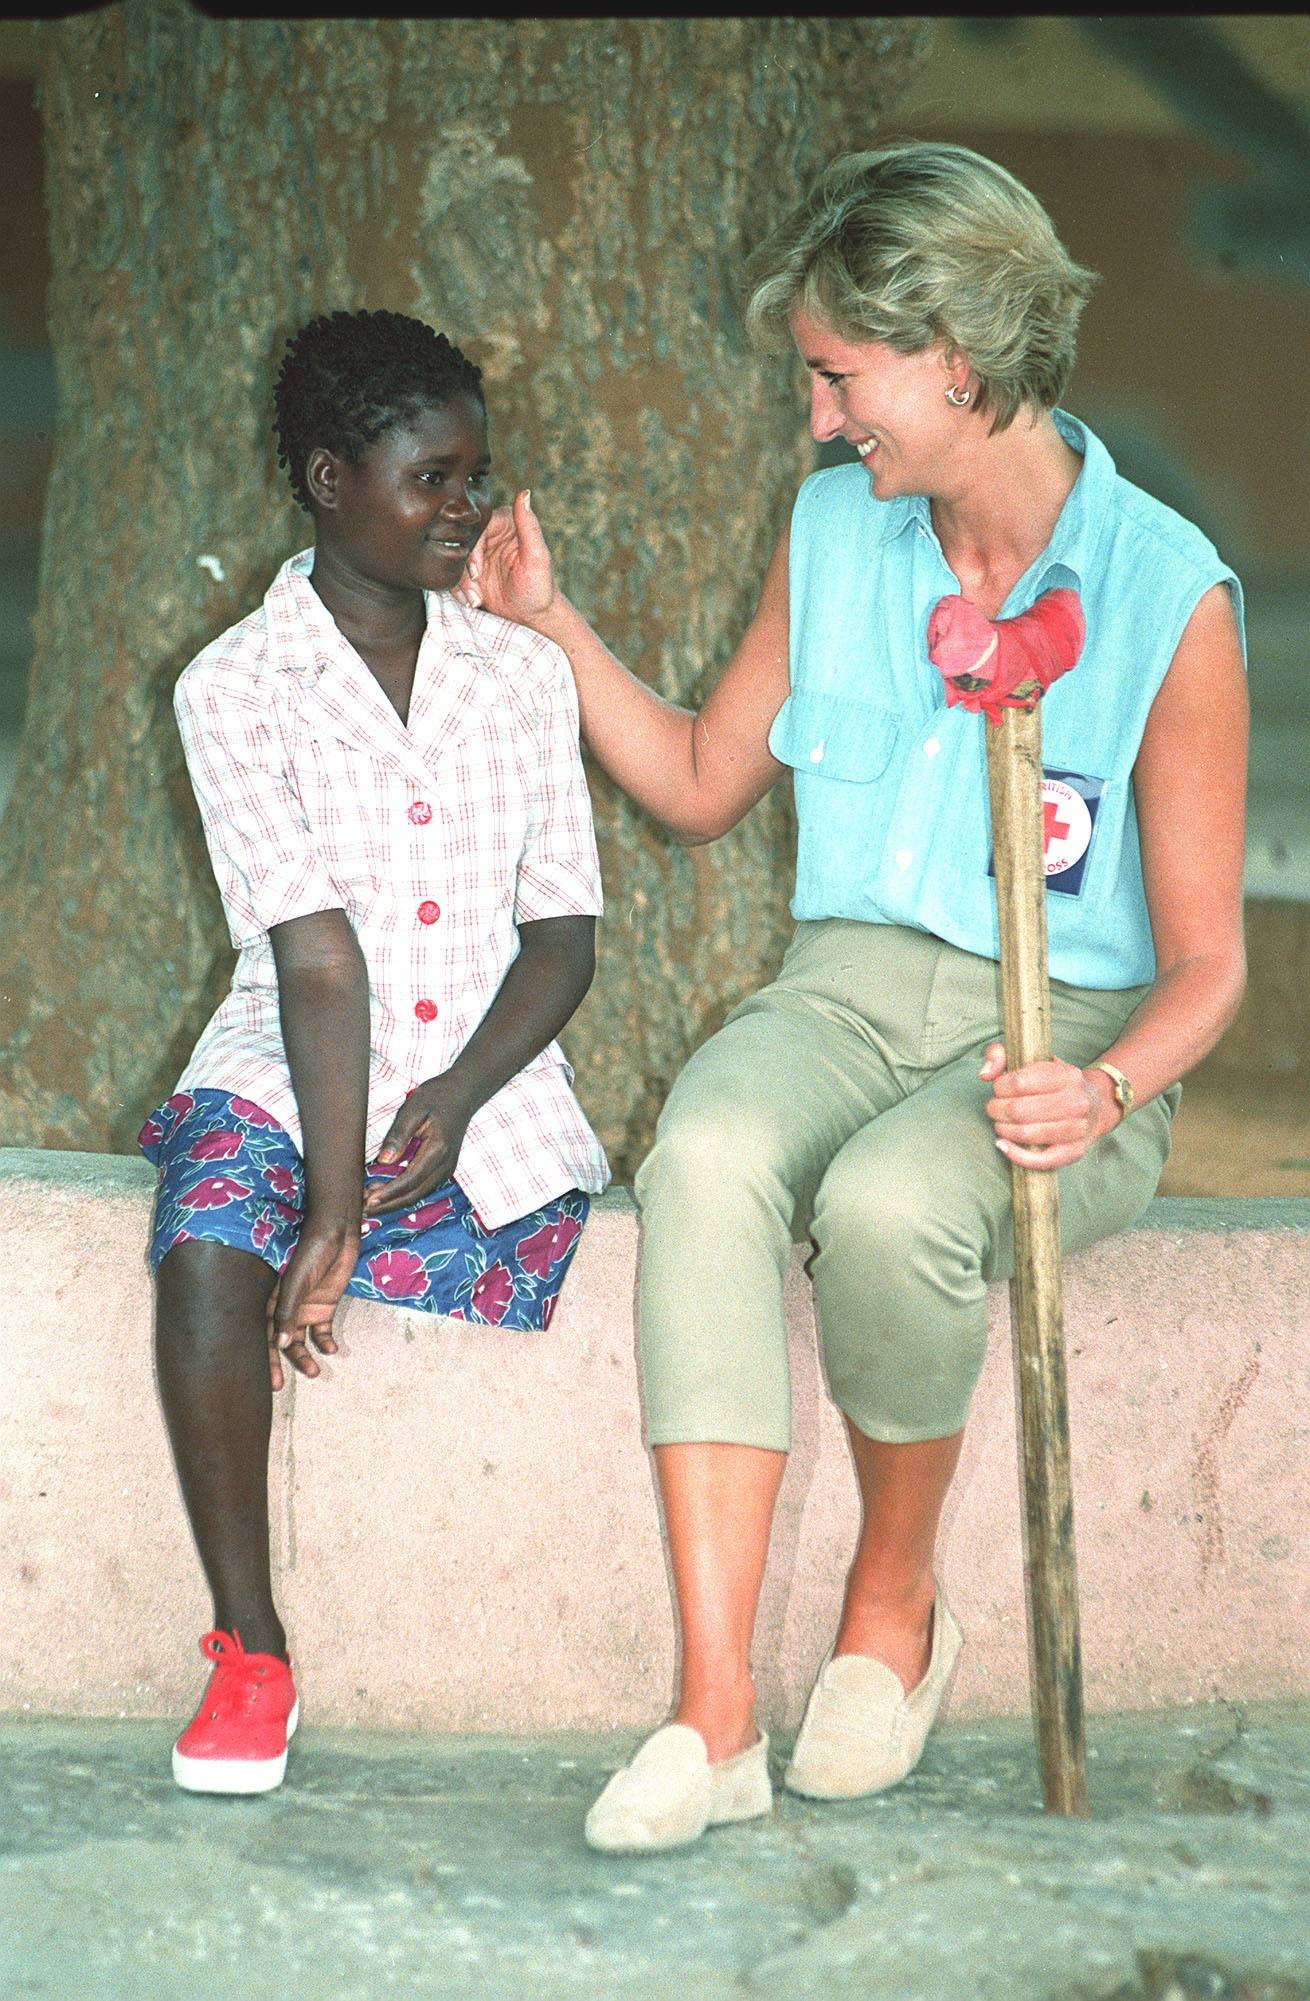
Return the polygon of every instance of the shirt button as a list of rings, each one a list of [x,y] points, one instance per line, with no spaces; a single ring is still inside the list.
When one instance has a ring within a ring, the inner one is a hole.
[[[414,1011],[416,1018],[425,1023],[429,1023],[436,1019],[438,1011],[436,1003],[429,999],[425,998],[419,1000],[415,1005]]]
[[[896,867],[903,872],[909,868],[913,859],[912,851],[905,849],[900,849],[895,856]]]
[[[440,906],[434,901],[426,900],[418,906],[417,914],[419,923],[429,925],[436,923],[440,916]]]
[[[424,801],[415,801],[408,807],[408,817],[411,823],[417,825],[427,825],[432,819],[432,810],[431,805]]]
[[[821,739],[810,752],[810,761],[817,764],[823,760],[826,747],[826,739]]]
[[[923,748],[925,756],[935,759],[941,748],[940,740],[934,736],[925,741]]]

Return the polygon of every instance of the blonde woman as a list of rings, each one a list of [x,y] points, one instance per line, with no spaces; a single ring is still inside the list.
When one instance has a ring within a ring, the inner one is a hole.
[[[807,1242],[828,1386],[846,1421],[864,1513],[839,1623],[820,1668],[784,1783],[811,1798],[855,1797],[896,1783],[916,1764],[963,1641],[934,1575],[935,1539],[985,1346],[985,1285],[1011,1270],[1010,1161],[1060,1174],[1064,1246],[1075,1249],[1134,1222],[1158,1187],[1182,1076],[1211,1049],[1236,1010],[1244,981],[1241,892],[1247,718],[1239,580],[1194,525],[1122,479],[1094,432],[1060,407],[1093,274],[1073,263],[1036,198],[999,165],[957,145],[908,143],[839,158],[754,257],[748,319],[757,336],[788,332],[809,375],[813,437],[847,442],[860,459],[806,479],[769,565],[754,618],[699,715],[662,699],[614,658],[560,590],[527,494],[494,516],[465,574],[466,594],[561,644],[572,662],[590,751],[616,782],[687,845],[715,840],[790,774],[799,818],[794,934],[776,980],[740,1004],[678,1077],[635,1185],[643,1226],[639,1339],[648,1427],[662,1492],[681,1640],[681,1682],[672,1718],[610,1782],[587,1818],[592,1845],[621,1852],[677,1846],[716,1822],[766,1813],[773,1802],[749,1661],[753,1624],[790,1429],[782,1280],[792,1242]],[[1011,1071],[1001,1043],[982,717],[948,705],[925,639],[934,606],[960,593],[989,620],[1012,620],[1053,589],[1077,592],[1087,628],[1081,659],[1043,701],[1054,1059]]]

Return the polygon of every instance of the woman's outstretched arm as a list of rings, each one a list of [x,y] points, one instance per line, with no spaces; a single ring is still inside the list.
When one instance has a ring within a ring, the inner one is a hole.
[[[528,626],[557,643],[568,656],[578,691],[582,735],[599,765],[625,792],[689,846],[715,839],[738,822],[787,769],[767,751],[768,731],[788,692],[788,532],[784,530],[769,565],[755,616],[699,714],[662,698],[618,661],[555,584],[549,551],[526,492],[520,492],[511,508],[498,509],[473,553],[457,597]]]

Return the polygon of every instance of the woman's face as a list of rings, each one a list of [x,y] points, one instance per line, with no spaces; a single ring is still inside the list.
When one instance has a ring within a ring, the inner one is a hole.
[[[853,343],[835,334],[797,307],[788,315],[795,343],[811,377],[811,434],[821,443],[841,438],[858,449],[876,497],[882,501],[899,495],[948,493],[959,483],[961,447],[972,444],[979,431],[969,408],[954,408],[944,393],[953,383],[971,387],[969,371],[962,357],[950,363],[943,343],[908,356],[878,341]]]

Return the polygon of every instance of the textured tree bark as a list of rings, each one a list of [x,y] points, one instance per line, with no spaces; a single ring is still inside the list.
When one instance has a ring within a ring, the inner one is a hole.
[[[61,416],[45,526],[36,661],[17,784],[0,832],[0,1141],[128,1151],[143,1113],[168,1089],[230,973],[231,957],[170,710],[174,679],[200,646],[256,605],[279,562],[311,538],[275,464],[268,403],[282,339],[314,311],[370,305],[413,313],[444,329],[485,367],[501,489],[529,482],[570,592],[626,661],[666,693],[693,702],[721,668],[751,611],[770,548],[811,458],[793,363],[748,352],[738,313],[743,255],[828,156],[875,140],[880,118],[926,50],[931,25],[920,19],[210,20],[176,0],[128,0],[49,25],[43,84],[54,273],[50,310]],[[737,999],[772,972],[786,937],[792,810],[782,788],[713,849],[686,853],[592,773],[607,900],[595,987],[565,1038],[582,1095],[621,1177],[636,1166],[671,1078]]]

